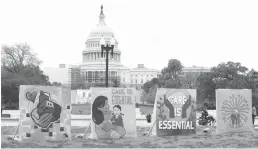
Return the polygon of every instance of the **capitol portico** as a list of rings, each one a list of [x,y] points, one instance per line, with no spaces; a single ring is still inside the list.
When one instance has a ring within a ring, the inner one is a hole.
[[[138,64],[138,68],[132,69],[126,67],[121,64],[121,52],[118,45],[118,41],[117,41],[113,30],[106,25],[105,20],[105,16],[103,12],[103,6],[101,6],[101,11],[99,15],[99,21],[97,25],[90,33],[85,43],[85,48],[82,52],[82,58],[83,60],[80,66],[80,71],[83,82],[87,87],[91,87],[104,85],[105,77],[106,55],[104,51],[103,58],[101,58],[101,51],[100,40],[102,35],[108,44],[113,36],[114,40],[115,38],[114,53],[113,58],[111,58],[111,54],[109,54],[109,84],[111,85],[113,80],[116,79],[119,81],[122,87],[130,87],[136,86],[134,87],[140,88],[145,82],[150,80],[155,77],[158,77],[161,71],[152,69],[145,68],[143,64],[139,65]]]
[[[121,56],[122,52],[120,51],[116,37],[113,30],[107,26],[105,20],[105,16],[103,11],[103,7],[101,5],[101,11],[99,15],[99,21],[97,25],[89,34],[85,43],[85,47],[82,51],[82,63],[79,65],[73,65],[66,67],[66,65],[60,65],[59,68],[44,68],[44,73],[46,73],[49,77],[52,82],[61,82],[63,86],[66,86],[72,89],[88,89],[91,87],[105,87],[105,80],[106,64],[105,57],[106,55],[104,50],[103,57],[101,59],[101,50],[100,41],[102,36],[108,44],[112,38],[115,39],[113,58],[111,58],[111,54],[109,54],[109,79],[108,77],[109,86],[114,86],[114,79],[118,80],[120,87],[134,87],[140,90],[144,83],[149,81],[154,78],[158,78],[161,74],[159,70],[147,68],[142,64],[138,64],[137,68],[129,68],[121,64]],[[202,72],[209,72],[211,68],[198,67],[194,66],[192,67],[185,67],[180,74],[180,76],[185,76],[189,73],[190,74],[194,73],[197,75]],[[63,74],[58,76],[55,74]]]

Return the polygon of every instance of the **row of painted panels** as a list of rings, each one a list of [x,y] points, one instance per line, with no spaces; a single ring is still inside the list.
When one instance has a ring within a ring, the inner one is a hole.
[[[50,140],[71,139],[71,101],[70,97],[71,91],[67,89],[63,88],[43,86],[20,86],[20,93],[19,97],[20,105],[20,121],[19,134],[21,139],[46,140]],[[131,88],[91,88],[92,107],[91,118],[91,139],[112,138],[135,137],[137,136],[136,128],[135,95],[135,89]],[[196,133],[196,89],[171,89],[161,88],[157,90],[153,114],[152,116],[154,120],[153,135],[161,136],[178,135],[184,135]],[[251,112],[252,114],[251,90],[216,90],[217,106],[217,132],[251,131],[252,127]]]

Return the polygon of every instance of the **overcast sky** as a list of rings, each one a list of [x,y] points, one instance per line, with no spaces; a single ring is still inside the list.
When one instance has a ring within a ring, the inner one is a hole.
[[[230,61],[239,62],[250,69],[254,68],[258,71],[258,28],[258,5],[255,0],[187,0],[179,0],[175,1],[169,0],[74,0],[67,1],[63,0],[0,0],[0,45],[6,44],[10,45],[25,42],[29,44],[43,62],[42,67],[48,66],[57,67],[59,63],[72,64],[78,64],[82,62],[82,51],[85,47],[85,42],[92,28],[97,26],[101,3],[103,4],[106,24],[112,28],[119,43],[119,48],[122,53],[121,62],[128,67],[133,68],[140,64],[144,64],[146,67],[160,70],[167,65],[169,59],[175,58],[180,60],[184,66],[192,66],[194,65],[208,67],[216,66],[218,63]]]

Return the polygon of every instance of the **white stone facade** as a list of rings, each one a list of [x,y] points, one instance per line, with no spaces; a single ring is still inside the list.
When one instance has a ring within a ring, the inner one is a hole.
[[[115,42],[113,54],[113,58],[111,58],[111,54],[109,52],[109,79],[109,85],[112,86],[113,84],[113,80],[116,79],[120,82],[120,87],[136,87],[136,89],[140,89],[145,82],[149,81],[153,78],[157,78],[160,74],[159,70],[145,68],[143,64],[139,64],[137,68],[131,69],[121,64],[121,52],[118,45],[118,41],[116,40],[115,35],[112,29],[107,26],[105,22],[105,16],[102,9],[99,16],[99,22],[95,28],[90,32],[88,37],[85,43],[85,47],[82,51],[82,64],[75,66],[69,66],[67,69],[64,64],[60,64],[60,68],[51,68],[47,74],[54,81],[63,83],[73,89],[88,89],[91,87],[101,86],[105,86],[106,59],[105,51],[103,54],[103,58],[101,58],[101,51],[100,40],[102,35],[108,44],[113,36],[115,40]],[[56,74],[60,74],[59,70],[66,70],[62,73],[66,75],[66,77],[60,77]]]
[[[71,87],[69,74],[69,68],[63,67],[60,68],[46,67],[42,69],[44,70],[43,71],[48,77],[49,75],[49,80],[51,83],[55,82],[59,82],[64,86],[69,88]]]
[[[99,16],[99,22],[97,26],[90,33],[85,43],[85,48],[82,53],[83,62],[80,66],[82,79],[85,84],[90,85],[87,87],[94,86],[98,86],[105,84],[106,61],[106,55],[104,51],[103,58],[101,58],[101,51],[100,40],[102,35],[108,44],[113,36],[115,38],[114,31],[108,27],[105,22],[105,16],[101,8],[101,12]],[[150,80],[158,75],[160,71],[151,69],[143,68],[139,68],[131,69],[122,65],[121,62],[121,52],[118,45],[118,41],[115,39],[115,43],[114,47],[113,58],[111,58],[111,54],[109,54],[109,76],[108,80],[112,85],[112,80],[117,79],[120,83],[122,87],[130,87],[140,85],[144,83],[149,80]],[[134,77],[138,75],[140,77]]]
[[[206,67],[202,67],[194,66],[192,67],[184,67],[181,72],[180,75],[183,76],[184,76],[188,73],[198,73],[199,74],[203,72],[210,72],[211,70],[211,68]]]

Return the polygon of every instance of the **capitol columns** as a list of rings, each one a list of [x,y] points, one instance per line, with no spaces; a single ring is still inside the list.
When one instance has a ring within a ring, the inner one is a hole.
[[[106,44],[106,42],[102,34],[102,37],[100,41],[101,49],[101,58],[103,58],[103,54],[105,50],[106,56],[106,80],[105,78],[106,83],[106,87],[108,87],[108,79],[109,81],[108,76],[108,72],[109,74],[108,69],[109,55],[109,51],[111,52],[111,56],[113,59],[113,53],[115,42],[115,40],[113,36],[112,37],[110,41],[110,44]]]

